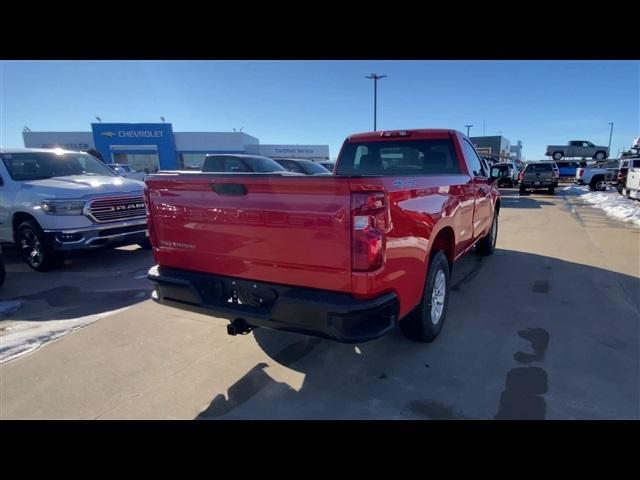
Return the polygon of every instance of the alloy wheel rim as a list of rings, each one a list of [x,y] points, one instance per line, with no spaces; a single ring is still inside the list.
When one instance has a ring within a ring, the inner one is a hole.
[[[22,231],[21,247],[22,255],[31,266],[38,267],[42,263],[43,255],[42,246],[37,236],[31,229],[26,229]]]
[[[434,325],[438,324],[443,312],[446,292],[446,280],[444,272],[439,268],[435,278],[431,302],[431,320]]]

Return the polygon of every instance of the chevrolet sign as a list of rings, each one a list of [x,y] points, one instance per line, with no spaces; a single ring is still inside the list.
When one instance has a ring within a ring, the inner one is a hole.
[[[121,131],[116,132],[110,131],[103,132],[99,135],[110,137],[116,136],[120,138],[162,138],[164,132],[162,131],[141,130],[137,131]]]

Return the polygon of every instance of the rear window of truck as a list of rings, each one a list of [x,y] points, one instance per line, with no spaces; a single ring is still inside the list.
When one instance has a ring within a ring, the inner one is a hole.
[[[531,164],[527,166],[526,170],[529,172],[539,172],[552,171],[552,165],[550,164],[540,163],[542,164]]]
[[[451,139],[434,139],[430,140],[416,140],[382,141],[355,143],[346,143],[341,151],[336,174],[341,175],[421,175],[458,174],[462,173]]]

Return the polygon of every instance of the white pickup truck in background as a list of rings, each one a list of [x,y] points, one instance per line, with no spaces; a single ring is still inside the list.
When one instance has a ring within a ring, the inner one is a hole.
[[[591,190],[600,191],[606,190],[608,184],[614,182],[619,168],[619,160],[609,160],[611,161],[590,166],[577,168],[574,182],[580,185],[588,185]]]
[[[117,175],[101,161],[86,153],[55,149],[0,149],[0,242],[16,242],[20,256],[35,270],[42,271],[61,265],[65,251],[96,248],[109,245],[139,244],[144,248],[150,248],[147,232],[147,221],[143,195],[144,183]]]
[[[627,174],[626,185],[621,193],[629,198],[633,198],[640,201],[640,168],[636,167],[634,162],[629,161],[629,169]],[[633,141],[632,151],[635,151],[635,155],[630,160],[637,158],[640,158],[640,136]]]

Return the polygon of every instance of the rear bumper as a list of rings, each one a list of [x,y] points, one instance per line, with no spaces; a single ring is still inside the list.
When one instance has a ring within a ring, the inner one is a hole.
[[[525,188],[546,188],[553,187],[557,186],[557,179],[552,180],[530,181],[523,180],[520,185]]]
[[[156,286],[154,300],[161,304],[231,320],[242,319],[252,326],[289,331],[336,340],[345,343],[359,343],[377,338],[389,332],[397,321],[399,313],[399,300],[393,292],[368,300],[357,300],[347,294],[321,290],[288,286],[156,266],[150,269],[148,277]],[[232,300],[239,299],[241,303],[237,303]]]

